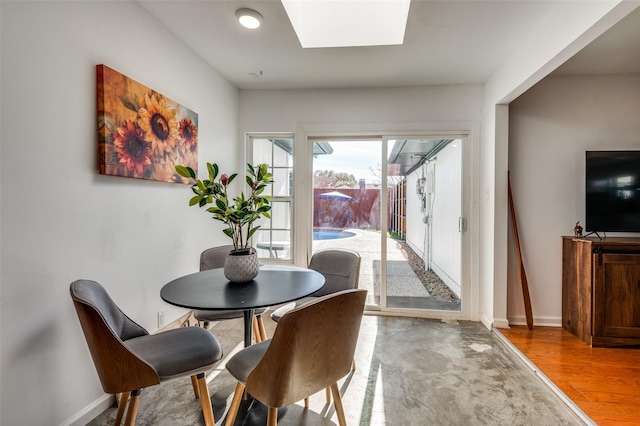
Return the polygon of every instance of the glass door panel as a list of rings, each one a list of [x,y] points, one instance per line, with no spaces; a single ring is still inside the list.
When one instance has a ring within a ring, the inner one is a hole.
[[[387,174],[388,238],[386,246],[386,306],[391,309],[409,310],[413,309],[455,311],[461,311],[462,195],[462,139],[438,139],[389,139],[387,147]]]
[[[359,287],[368,290],[367,302],[368,308],[379,306],[381,291],[381,267],[383,260],[381,256],[381,238],[383,226],[381,226],[382,140],[313,140],[314,146],[322,146],[323,150],[314,149],[313,164],[313,227],[312,248],[313,252],[323,249],[336,248],[346,248],[358,252],[361,257]]]

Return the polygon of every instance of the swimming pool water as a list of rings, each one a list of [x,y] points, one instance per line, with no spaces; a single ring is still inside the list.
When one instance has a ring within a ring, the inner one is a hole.
[[[352,237],[356,235],[354,232],[341,230],[322,230],[320,231],[313,231],[313,240],[325,240],[340,239]]]

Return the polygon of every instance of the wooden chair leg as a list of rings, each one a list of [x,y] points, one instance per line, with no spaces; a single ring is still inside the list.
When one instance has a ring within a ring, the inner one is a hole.
[[[208,388],[206,381],[206,377],[204,373],[200,373],[196,376],[198,385],[198,390],[200,397],[204,420],[206,426],[215,426],[214,416],[213,409],[211,403],[210,396]]]
[[[200,398],[199,397],[199,391],[198,387],[199,387],[196,376],[192,374],[191,379],[192,387],[194,392],[195,398],[196,399]]]
[[[326,400],[326,404],[330,404],[331,402],[331,389],[332,388],[329,387],[325,388]]]
[[[267,422],[267,426],[277,426],[277,415],[278,409],[274,407],[268,407]]]
[[[256,316],[256,317],[259,330],[261,339],[261,341],[266,341],[267,339],[266,331],[262,317],[262,315],[261,315]]]
[[[210,322],[208,321],[204,321],[203,324],[203,328],[208,330],[210,327]]]
[[[352,362],[352,371],[355,371],[356,369],[356,367],[355,358]]]
[[[139,399],[141,391],[140,389],[131,391],[130,396],[125,423],[126,426],[134,426],[135,424],[139,402]]]
[[[238,382],[235,390],[231,405],[227,414],[226,423],[225,421],[225,426],[232,426],[235,422],[240,404],[244,391],[245,387],[242,383]]]
[[[309,397],[306,397],[305,396],[304,401],[305,408],[309,408]]]
[[[252,326],[253,324],[253,333],[255,340],[256,343],[260,343],[261,341],[261,337],[258,324],[256,317],[255,318],[254,316]]]
[[[338,387],[337,382],[331,385],[331,389],[333,394],[335,410],[338,417],[339,425],[342,426],[346,426],[346,419]]]
[[[129,397],[129,392],[123,392],[116,395],[118,404],[118,408],[115,420],[115,426],[120,426],[122,420],[124,416],[125,411]]]

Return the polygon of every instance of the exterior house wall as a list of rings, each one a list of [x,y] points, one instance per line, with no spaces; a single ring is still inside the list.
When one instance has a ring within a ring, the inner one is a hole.
[[[459,229],[459,219],[462,215],[462,174],[461,139],[452,142],[436,156],[433,173],[434,179],[433,224],[431,267],[449,287],[453,291],[460,297],[462,284],[461,275],[461,233]]]
[[[461,205],[462,201],[461,176],[462,171],[461,140],[456,140],[450,144],[433,159],[407,177],[407,242],[425,261],[428,266],[459,296],[461,295],[461,267],[462,257],[461,236],[458,226],[458,218],[462,216]],[[426,189],[426,210],[422,211],[420,199],[415,191],[417,180],[424,175],[427,180]],[[428,216],[431,223],[431,236],[423,220],[424,216]]]

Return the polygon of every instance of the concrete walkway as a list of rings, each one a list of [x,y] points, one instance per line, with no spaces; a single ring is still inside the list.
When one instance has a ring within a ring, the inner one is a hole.
[[[317,240],[313,242],[313,250],[333,248],[347,248],[358,252],[362,258],[360,269],[360,287],[369,291],[366,303],[376,305],[380,303],[380,256],[381,236],[380,232],[357,229],[346,229],[356,235],[352,237],[329,240]],[[423,299],[432,297],[413,271],[398,248],[395,240],[387,237],[387,297],[389,306],[400,307],[406,307],[407,300],[400,304],[403,299],[413,299],[414,305]],[[391,305],[393,300],[401,306]]]

